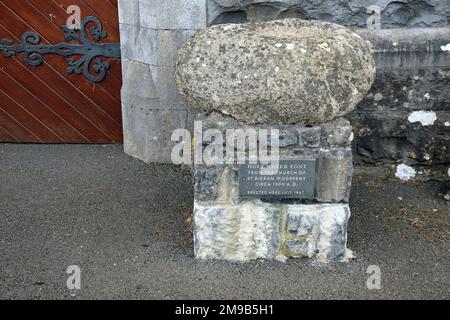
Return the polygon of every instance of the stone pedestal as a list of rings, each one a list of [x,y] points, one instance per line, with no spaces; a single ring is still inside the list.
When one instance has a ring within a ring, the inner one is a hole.
[[[202,120],[203,134],[209,129],[219,130],[225,138],[227,129],[278,129],[280,133],[280,162],[294,160],[306,160],[315,162],[315,172],[313,180],[314,192],[308,199],[242,197],[240,190],[239,163],[216,165],[194,164],[194,174],[195,194],[194,217],[195,256],[202,259],[221,259],[243,261],[258,259],[280,259],[305,257],[318,259],[322,261],[346,261],[352,253],[346,248],[347,240],[347,225],[350,217],[349,200],[353,170],[351,144],[353,138],[352,129],[348,121],[342,118],[312,127],[302,124],[270,124],[250,125],[241,123],[230,117],[217,113],[213,113],[207,116],[199,116],[198,120]],[[210,145],[204,140],[202,144],[195,144],[195,148],[205,149]]]
[[[375,62],[369,45],[357,34],[348,28],[327,22],[283,19],[262,23],[217,25],[198,32],[179,51],[176,68],[176,80],[181,93],[186,97],[189,104],[205,114],[202,126],[205,138],[197,131],[193,142],[196,159],[194,166],[195,192],[195,250],[197,258],[210,259],[248,260],[262,258],[283,260],[289,257],[315,257],[323,261],[346,261],[351,254],[347,247],[347,225],[350,215],[348,204],[353,170],[351,144],[353,137],[351,124],[342,117],[351,112],[368,93],[376,76]],[[227,160],[222,162],[205,161],[196,157],[203,154]],[[269,150],[275,163],[267,164],[264,158]],[[226,129],[233,129],[236,140]]]

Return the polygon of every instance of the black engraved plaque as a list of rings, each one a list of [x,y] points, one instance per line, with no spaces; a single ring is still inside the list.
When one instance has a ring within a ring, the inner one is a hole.
[[[255,198],[292,199],[309,199],[314,198],[316,160],[280,160],[278,170],[272,170],[274,174],[261,174],[261,168],[265,166],[259,164],[242,164],[239,168],[239,193],[241,198]]]

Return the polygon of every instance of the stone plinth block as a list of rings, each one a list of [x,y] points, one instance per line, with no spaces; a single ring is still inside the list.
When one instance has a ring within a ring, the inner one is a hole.
[[[264,203],[259,200],[250,200],[238,205],[213,205],[196,202],[194,210],[194,224],[195,254],[198,259],[216,259],[236,261],[248,261],[258,259],[274,259],[283,260],[287,258],[314,258],[324,262],[338,262],[347,261],[352,255],[351,251],[347,249],[347,226],[350,215],[350,210],[347,204],[293,205],[279,203],[275,204]]]

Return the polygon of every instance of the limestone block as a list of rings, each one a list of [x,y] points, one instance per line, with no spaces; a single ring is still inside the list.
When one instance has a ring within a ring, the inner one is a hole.
[[[316,167],[316,200],[323,202],[343,202],[348,203],[350,196],[353,172],[353,160],[351,148],[335,148],[337,149],[322,150],[317,160]]]
[[[319,125],[315,127],[308,127],[298,128],[299,142],[299,147],[313,148],[317,148],[320,146],[322,133],[322,129]]]
[[[123,63],[124,67],[123,74],[123,84],[121,94],[123,104],[129,106],[146,110],[186,110],[187,106],[184,98],[177,92],[174,76],[174,69],[169,67],[159,67],[133,61],[127,61]]]
[[[140,28],[139,26],[126,24],[120,24],[119,26],[121,41],[120,39],[121,49],[121,55],[122,59],[130,60],[145,63],[141,58],[136,47],[138,40],[138,36]],[[153,44],[149,44],[150,46]]]
[[[315,256],[320,260],[327,261],[343,261],[349,258],[351,255],[347,248],[347,229],[350,212],[349,206],[344,204],[325,204],[321,205],[291,205],[287,206],[287,238],[284,249],[287,257],[306,257],[311,258]]]
[[[175,66],[178,51],[181,47],[195,32],[195,30],[157,30],[131,25],[121,25],[121,42],[122,58],[160,67],[171,67]]]
[[[140,22],[139,5],[139,0],[119,0],[118,2],[119,18],[119,23],[122,24],[126,24],[131,25],[138,26]]]
[[[123,58],[123,84],[121,90],[122,103],[131,106],[141,108],[150,109],[150,106],[158,103],[159,99],[150,66],[146,64],[129,61]]]
[[[251,203],[239,206],[206,206],[196,203],[194,211],[194,228],[195,254],[197,258],[204,259],[221,259],[239,261],[247,261],[257,259],[275,259],[279,253],[280,241],[280,210],[267,204],[255,205]]]
[[[140,21],[140,25],[147,28],[156,29],[201,29],[206,27],[206,0],[171,0],[157,1],[139,0]]]
[[[302,257],[315,258],[324,262],[338,262],[347,261],[352,255],[351,251],[347,249],[347,228],[350,212],[348,205],[338,204],[307,205],[301,204],[293,205],[264,203],[258,200],[249,200],[244,203],[237,205],[195,203],[194,214],[194,230],[195,252],[196,257],[204,260],[215,259],[238,261],[248,261],[258,259],[281,259],[285,257],[298,258]]]
[[[167,163],[167,155],[170,157],[174,144],[171,140],[172,132],[176,129],[185,127],[187,116],[187,111],[183,110],[154,110],[144,109],[124,104],[123,109],[124,139],[124,148],[126,153],[134,157],[149,163],[153,162],[160,163]]]

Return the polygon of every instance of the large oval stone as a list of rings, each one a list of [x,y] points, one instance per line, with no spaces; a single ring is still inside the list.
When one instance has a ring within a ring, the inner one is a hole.
[[[262,23],[217,25],[199,32],[182,47],[177,62],[177,82],[181,92],[187,97],[189,103],[202,109],[207,112],[218,111],[247,123],[292,123],[303,122],[310,124],[325,122],[344,115],[353,110],[368,92],[375,78],[376,72],[374,60],[370,50],[364,40],[348,28],[327,22],[286,19]]]

